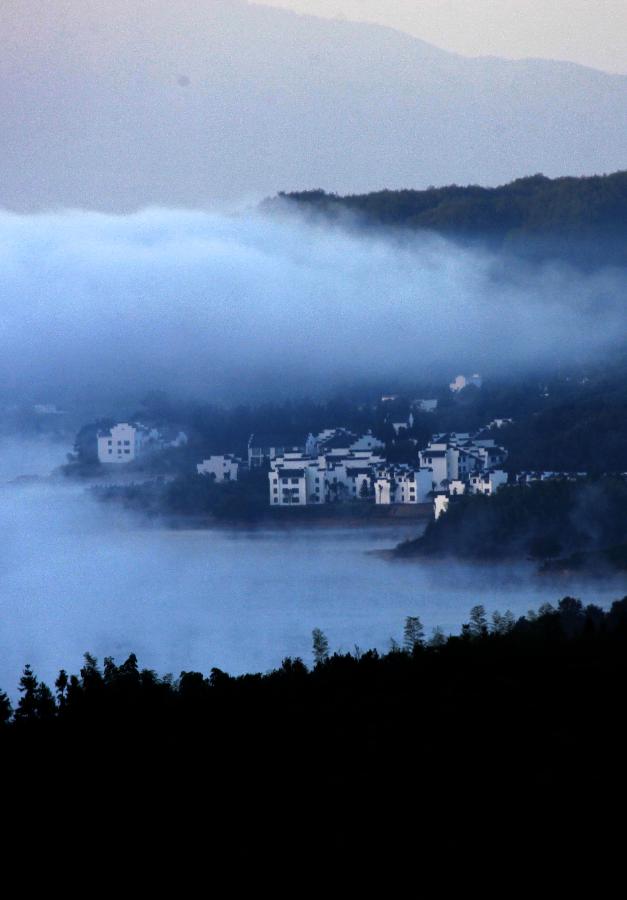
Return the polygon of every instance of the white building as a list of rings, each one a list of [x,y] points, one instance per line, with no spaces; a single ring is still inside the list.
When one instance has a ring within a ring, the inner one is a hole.
[[[395,466],[391,465],[382,467],[377,470],[374,482],[375,502],[382,505],[397,504],[421,504],[429,502],[432,489],[432,473],[428,470],[423,468],[417,469],[404,465]]]
[[[109,433],[99,434],[97,440],[98,458],[101,463],[128,463],[133,461],[142,453],[144,438],[144,430],[140,427],[125,423],[120,423],[112,427]]]
[[[469,492],[472,494],[478,494],[491,495],[495,494],[500,487],[508,483],[508,477],[507,473],[501,470],[493,470],[495,471],[482,472],[470,476],[469,483]]]
[[[375,466],[381,466],[385,460],[368,450],[341,453],[337,448],[325,455],[311,456],[297,452],[284,454],[271,460],[269,474],[270,506],[311,505],[361,499],[366,492],[371,497]]]
[[[473,474],[502,465],[508,454],[503,448],[496,446],[494,439],[486,437],[483,431],[474,436],[467,433],[458,433],[452,432],[433,435],[432,441],[419,453],[420,465],[424,468],[431,468],[433,472],[433,486],[435,490],[447,489],[449,482],[467,479]]]
[[[237,481],[239,468],[241,464],[241,460],[230,454],[226,455],[213,455],[206,459],[201,463],[197,465],[197,471],[199,475],[204,475],[213,476],[215,481],[219,483],[226,481]]]

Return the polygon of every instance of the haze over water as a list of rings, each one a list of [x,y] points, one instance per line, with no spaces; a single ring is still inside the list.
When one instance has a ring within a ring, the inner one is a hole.
[[[152,527],[115,507],[104,507],[87,496],[82,485],[48,484],[4,485],[0,489],[0,604],[0,687],[14,695],[22,666],[29,661],[39,677],[51,683],[60,667],[77,672],[85,651],[122,660],[133,650],[142,666],[154,668],[160,673],[199,670],[207,674],[214,665],[233,674],[275,668],[285,656],[300,656],[310,663],[311,630],[318,626],[327,633],[332,650],[352,651],[354,647],[388,649],[391,636],[400,641],[405,616],[419,614],[428,632],[438,624],[448,631],[457,631],[475,603],[520,615],[546,601],[556,603],[566,592],[605,606],[622,594],[618,585],[557,585],[530,578],[530,568],[454,566],[447,563],[389,563],[365,551],[390,547],[416,531],[411,526],[352,529],[237,530],[173,531]],[[19,445],[0,440],[1,481],[21,474],[45,474],[55,453],[60,464],[66,448],[34,442]]]

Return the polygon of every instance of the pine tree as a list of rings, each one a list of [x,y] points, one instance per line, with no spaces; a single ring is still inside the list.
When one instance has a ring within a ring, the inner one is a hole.
[[[32,671],[30,664],[26,664],[19,682],[19,689],[21,695],[15,714],[16,721],[31,721],[35,719],[37,715],[37,697],[38,679]]]
[[[57,695],[57,700],[59,711],[65,708],[67,700],[66,692],[68,687],[69,679],[65,670],[61,669],[55,682],[55,686]]]
[[[424,641],[424,630],[420,618],[416,616],[406,616],[403,637],[403,650],[407,653],[413,653],[417,647],[422,646]]]
[[[315,628],[312,632],[313,650],[314,664],[316,665],[321,664],[328,660],[329,654],[329,646],[327,638],[319,628]]]
[[[12,704],[6,692],[0,691],[0,728],[10,720],[12,713]]]
[[[52,719],[55,715],[57,710],[53,694],[46,683],[41,682],[36,689],[36,717],[41,720],[47,720]]]

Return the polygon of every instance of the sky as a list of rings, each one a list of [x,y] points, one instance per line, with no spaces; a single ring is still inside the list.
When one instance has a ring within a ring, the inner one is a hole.
[[[627,75],[612,74],[563,62],[469,57],[433,46],[437,36],[421,28],[427,41],[378,24],[333,20],[238,0],[107,0],[5,0],[0,5],[0,29],[4,52],[0,56],[0,206],[21,212],[77,207],[122,212],[154,205],[198,208],[260,200],[277,192],[321,188],[341,194],[455,183],[497,185],[540,171],[549,177],[600,174],[623,169],[627,158]],[[480,15],[472,22],[460,12],[466,38],[476,37],[465,52],[505,52],[490,43]],[[541,21],[546,38],[562,34],[568,18],[559,2]],[[610,44],[579,16],[576,32],[600,52]],[[510,50],[539,53],[543,48],[522,47],[522,26],[511,33]],[[624,31],[605,13],[595,20],[620,40]],[[528,21],[505,2],[515,22]],[[575,56],[547,46],[550,55]],[[316,0],[301,8],[320,12]],[[409,6],[391,4],[396,16]]]
[[[304,13],[372,22],[399,29],[445,49],[468,56],[493,55],[509,58],[535,57],[569,61],[615,73],[627,73],[627,2],[623,0],[494,0],[394,0],[390,3],[383,3],[378,0],[269,0],[268,4]]]

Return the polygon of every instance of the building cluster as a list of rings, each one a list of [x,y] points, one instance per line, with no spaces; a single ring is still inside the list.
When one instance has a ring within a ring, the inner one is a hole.
[[[269,504],[277,507],[318,505],[353,500],[369,501],[381,505],[415,505],[433,503],[436,516],[446,509],[450,498],[465,493],[493,493],[508,480],[506,474],[499,468],[507,454],[487,432],[434,434],[424,450],[416,450],[416,462],[412,464],[391,462],[386,459],[384,444],[370,431],[358,434],[346,428],[332,428],[299,440],[281,434],[252,434],[249,439],[246,458],[241,458],[231,453],[212,455],[197,464],[197,474],[213,478],[218,483],[237,481],[244,471],[268,468]],[[101,463],[118,465],[132,462],[153,451],[184,444],[188,441],[184,433],[168,435],[141,425],[122,422],[97,435],[98,457]],[[411,413],[405,422],[392,422],[397,437],[412,428],[413,420]]]
[[[436,434],[423,450],[418,451],[416,465],[392,463],[385,459],[385,447],[371,432],[357,435],[345,429],[329,429],[317,435],[310,434],[300,447],[278,438],[257,438],[253,435],[249,444],[249,464],[254,465],[269,464],[269,501],[271,506],[308,506],[353,499],[369,500],[377,504],[423,504],[435,501],[436,515],[445,507],[439,498],[466,493],[493,493],[507,481],[507,475],[499,467],[506,458],[506,451],[484,432],[476,434]]]

